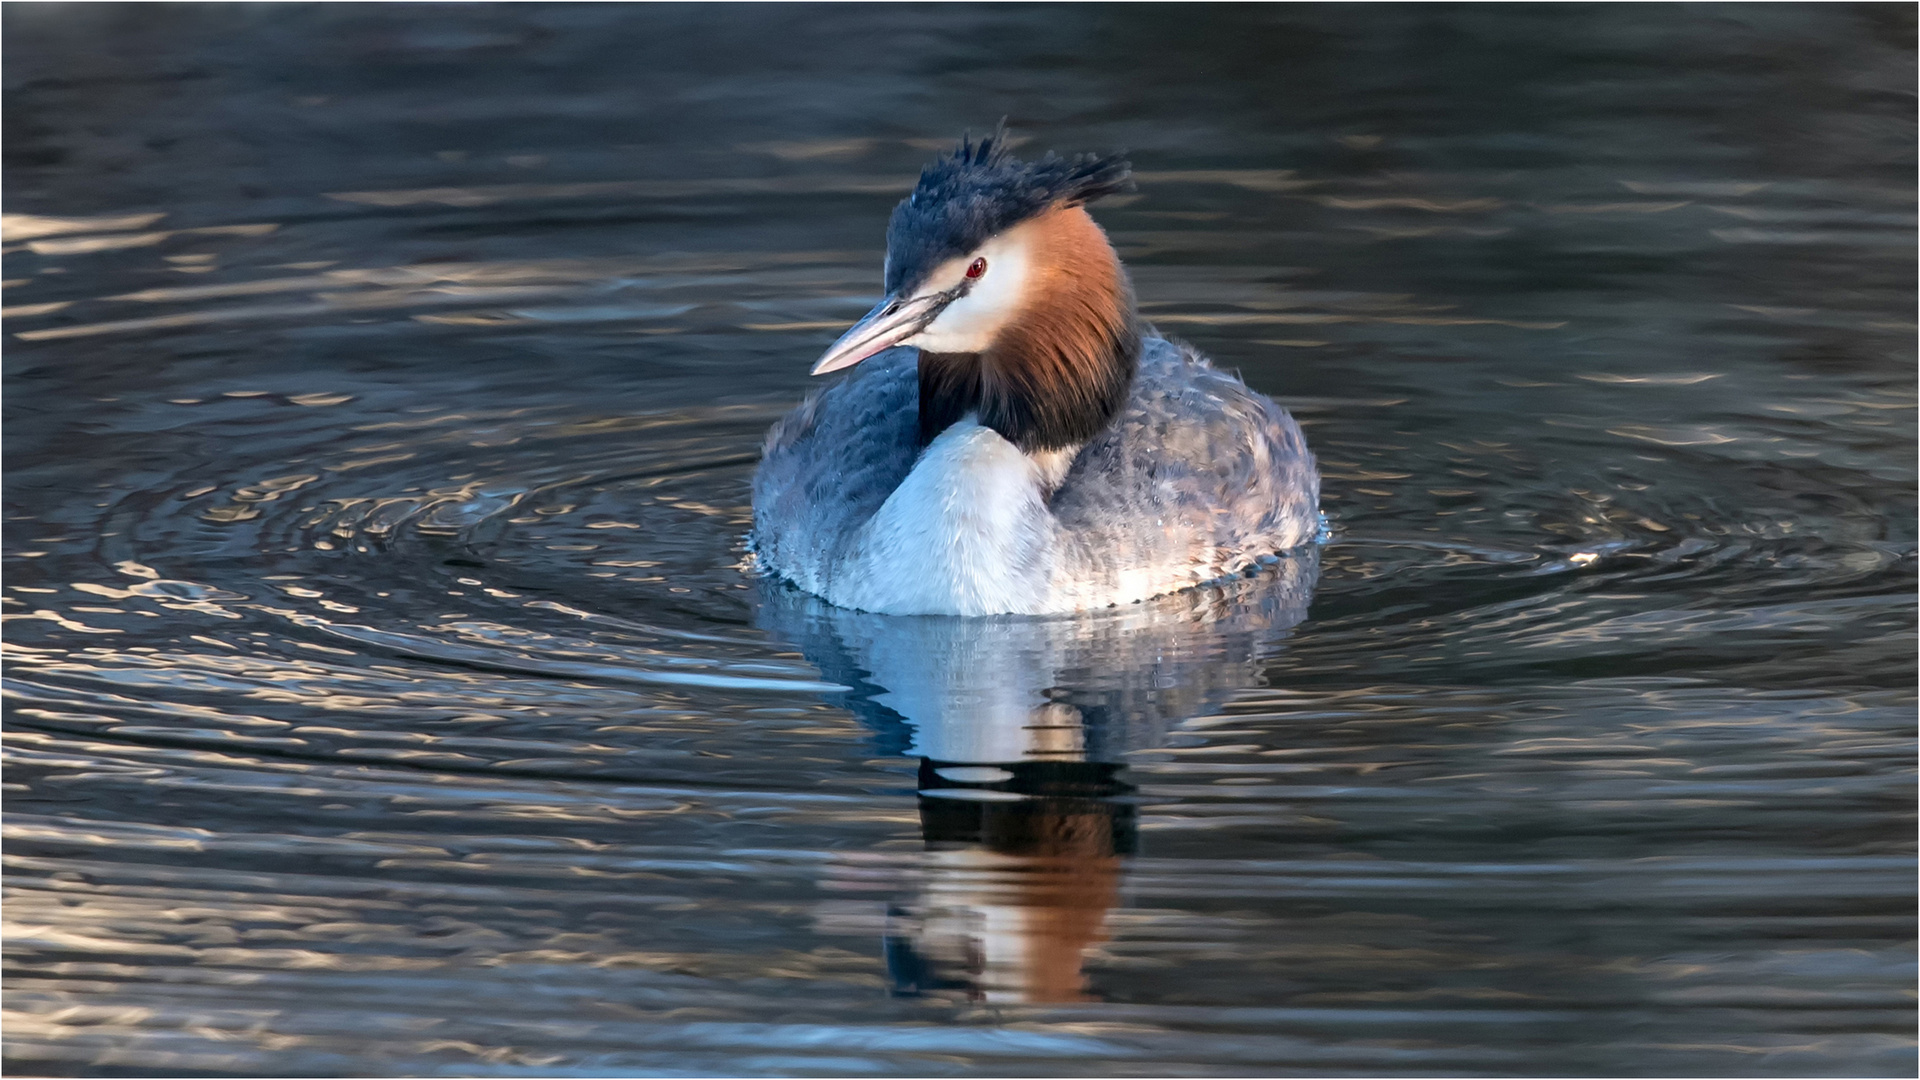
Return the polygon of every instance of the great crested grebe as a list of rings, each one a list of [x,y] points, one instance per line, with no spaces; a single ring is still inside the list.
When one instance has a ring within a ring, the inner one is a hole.
[[[1319,477],[1298,426],[1283,410],[1186,346],[1158,337],[1140,321],[1127,273],[1085,204],[1131,187],[1129,163],[1117,157],[1013,159],[1004,126],[928,166],[888,223],[884,299],[830,347],[812,370],[817,376],[873,360],[805,402],[771,428],[753,485],[754,549],[760,566],[839,606],[887,614],[1051,614],[1129,603],[1231,575],[1316,538]]]

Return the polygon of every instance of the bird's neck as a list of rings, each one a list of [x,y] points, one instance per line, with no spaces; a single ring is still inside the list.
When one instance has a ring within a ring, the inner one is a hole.
[[[1034,269],[1026,290],[1030,299],[983,351],[964,353],[921,352],[919,363],[919,434],[923,446],[968,414],[1028,454],[1079,446],[1107,427],[1125,404],[1138,363],[1140,332],[1130,282],[1104,233],[1080,207],[1056,209],[1034,223]]]

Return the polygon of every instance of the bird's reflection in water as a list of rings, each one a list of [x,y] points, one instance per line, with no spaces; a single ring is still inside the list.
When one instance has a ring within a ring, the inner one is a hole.
[[[1037,759],[989,769],[921,762],[919,803],[929,871],[918,899],[889,911],[887,965],[898,995],[954,989],[990,1001],[1064,1002],[1084,999],[1083,953],[1105,939],[1106,914],[1118,900],[1123,857],[1135,851],[1137,811],[1118,763]],[[969,774],[1001,773],[1006,779],[984,784],[969,783]]]
[[[918,892],[888,906],[886,954],[895,994],[951,993],[996,1002],[1069,1002],[1090,997],[1082,957],[1107,937],[1107,914],[1118,902],[1126,858],[1137,850],[1138,810],[1125,765],[1127,753],[1157,747],[1169,729],[1210,710],[1255,679],[1260,657],[1306,614],[1317,569],[1317,550],[1279,560],[1252,577],[1128,607],[1060,618],[884,616],[838,609],[776,582],[762,582],[758,621],[774,637],[796,644],[826,678],[851,687],[843,702],[873,728],[883,751],[918,757],[921,831],[927,852]]]

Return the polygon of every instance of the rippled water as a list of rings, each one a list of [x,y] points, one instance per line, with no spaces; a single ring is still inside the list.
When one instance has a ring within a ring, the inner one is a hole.
[[[1913,1057],[1914,388],[1914,25],[1910,7],[1349,8],[12,6],[6,13],[7,558],[10,1067],[55,1074],[1912,1075]],[[1332,543],[1247,582],[1071,620],[894,618],[838,612],[753,577],[742,542],[760,433],[807,391],[807,364],[876,295],[884,215],[931,152],[1006,113],[1035,151],[1132,147],[1141,191],[1100,210],[1158,327],[1195,343],[1300,416],[1325,471]]]

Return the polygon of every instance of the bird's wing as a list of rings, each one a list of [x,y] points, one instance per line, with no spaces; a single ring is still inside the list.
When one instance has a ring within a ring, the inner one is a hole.
[[[1051,505],[1087,573],[1104,579],[1132,567],[1189,565],[1196,581],[1239,571],[1259,557],[1288,550],[1309,541],[1318,531],[1319,476],[1299,427],[1286,412],[1230,374],[1215,369],[1190,348],[1152,336],[1144,341],[1140,367],[1129,403],[1114,425],[1080,452]]]
[[[917,360],[913,349],[897,348],[867,360],[851,376],[815,394],[771,428],[753,484],[756,557],[766,566],[813,592],[823,591],[834,556],[843,549],[851,534],[872,517],[910,470],[918,453]]]

